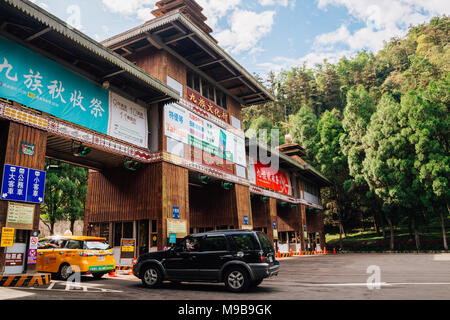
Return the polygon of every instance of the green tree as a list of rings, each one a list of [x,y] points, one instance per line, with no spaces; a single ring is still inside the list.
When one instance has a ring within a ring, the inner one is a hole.
[[[45,192],[44,203],[41,207],[41,219],[47,226],[52,235],[54,232],[54,226],[57,221],[68,220],[71,222],[71,230],[73,233],[73,226],[75,221],[83,217],[84,213],[84,208],[87,191],[87,181],[88,173],[86,169],[59,162],[54,160],[46,160],[46,167],[51,169],[47,170]]]
[[[349,200],[343,188],[345,181],[349,178],[347,160],[340,147],[340,140],[344,132],[342,125],[339,119],[340,115],[338,110],[334,109],[331,111],[325,111],[318,123],[318,148],[316,156],[316,163],[318,163],[320,171],[332,181],[333,185],[328,199],[324,198],[324,202],[329,202],[324,206],[333,208],[332,212],[337,213],[339,222],[340,238],[340,246],[342,249],[342,234],[345,233],[344,224],[344,220],[348,219],[347,215],[350,211],[348,207]]]
[[[390,95],[384,95],[380,102],[363,139],[366,152],[366,156],[363,162],[363,174],[369,186],[383,202],[385,206],[403,208],[414,223],[415,236],[417,249],[420,249],[419,232],[419,226],[422,222],[423,206],[418,196],[423,192],[415,166],[416,157],[415,148],[409,139],[412,132],[408,124],[408,117],[399,104]],[[390,248],[394,248],[394,237],[391,217],[387,213],[387,217],[391,231],[391,237]]]
[[[414,166],[418,173],[418,176],[423,189],[420,198],[427,212],[434,214],[438,213],[441,223],[443,238],[443,245],[446,250],[448,249],[446,234],[445,222],[443,212],[448,210],[448,202],[450,195],[448,180],[450,173],[450,159],[448,145],[450,140],[448,100],[450,89],[449,77],[440,80],[439,82],[430,84],[427,91],[421,90],[408,92],[402,100],[402,111],[408,115],[408,124],[411,130],[409,138],[410,142],[415,146],[416,156],[416,160]]]
[[[315,163],[315,157],[317,153],[318,140],[317,129],[318,121],[316,116],[312,110],[307,105],[303,105],[300,109],[295,115],[291,116],[289,124],[290,132],[293,138],[293,142],[298,143],[305,151],[307,155],[307,161],[314,165]]]

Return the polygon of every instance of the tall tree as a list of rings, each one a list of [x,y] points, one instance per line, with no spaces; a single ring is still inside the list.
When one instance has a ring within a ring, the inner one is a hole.
[[[88,174],[86,169],[59,162],[54,160],[46,160],[46,167],[51,169],[47,171],[46,180],[44,203],[41,207],[41,219],[47,226],[52,235],[54,232],[54,226],[56,222],[63,220],[67,220],[71,221],[71,230],[73,233],[73,225],[75,221],[83,217],[84,213],[84,207],[87,190],[87,178]]]
[[[294,142],[299,144],[305,151],[307,155],[307,159],[311,164],[315,164],[315,157],[317,153],[317,149],[319,137],[318,138],[317,130],[318,120],[311,108],[306,105],[303,105],[298,112],[294,115],[290,117],[290,124],[289,122],[290,133],[292,136]]]

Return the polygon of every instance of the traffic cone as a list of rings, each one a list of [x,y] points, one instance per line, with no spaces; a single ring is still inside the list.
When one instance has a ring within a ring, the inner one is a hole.
[[[112,269],[108,274],[109,277],[118,277],[115,272],[115,269]]]
[[[317,253],[317,248],[315,248],[315,253],[313,254],[317,255],[318,251]]]
[[[327,254],[327,251],[325,246],[324,250],[324,254]]]
[[[300,257],[302,255],[302,251],[300,247],[299,252]]]
[[[292,249],[290,249],[289,256],[292,257],[293,253],[292,254]]]
[[[277,258],[281,258],[281,254],[278,248],[277,250]]]
[[[336,254],[335,248],[333,248],[333,254]]]

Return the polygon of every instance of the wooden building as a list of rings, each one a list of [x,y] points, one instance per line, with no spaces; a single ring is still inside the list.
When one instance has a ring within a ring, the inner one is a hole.
[[[119,56],[75,29],[69,28],[67,24],[30,2],[0,0],[0,87],[0,175],[3,179],[0,206],[0,234],[2,238],[0,249],[0,274],[16,274],[35,271],[36,251],[30,237],[39,235],[39,222],[41,207],[44,203],[44,184],[45,166],[45,158],[55,159],[100,171],[123,168],[125,163],[150,163],[153,156],[143,142],[147,140],[147,132],[141,130],[132,137],[124,136],[126,129],[146,127],[144,119],[149,105],[163,101],[176,101],[180,98],[177,92],[124,58]],[[121,123],[117,118],[120,114],[126,115],[131,124],[120,127]],[[122,208],[119,199],[111,198],[107,204],[116,208]],[[12,231],[12,241],[4,241],[8,230]],[[120,180],[115,187],[122,188]],[[30,180],[31,172],[37,177]],[[145,181],[151,187],[155,186]]]
[[[136,238],[136,255],[168,246],[173,237],[180,238],[189,233],[220,229],[263,229],[281,250],[306,248],[306,240],[316,241],[316,232],[324,246],[318,189],[330,183],[302,159],[301,147],[286,144],[278,150],[271,149],[246,139],[243,130],[241,111],[244,107],[273,100],[272,94],[220,47],[212,36],[200,6],[193,0],[158,0],[154,19],[102,42],[98,43],[31,3],[19,1],[15,7],[6,0],[0,0],[0,16],[4,23],[0,33],[0,43],[11,50],[6,53],[0,48],[0,114],[0,166],[2,173],[10,164],[19,168],[45,170],[45,159],[49,158],[89,168],[88,192],[84,220],[84,234],[105,236],[113,246],[118,257],[122,238]],[[38,231],[39,204],[33,204],[33,217],[31,225],[15,234],[15,248],[0,248],[0,268],[5,265],[5,254],[17,249],[26,252],[30,235]],[[7,198],[0,200],[0,227],[9,226],[10,205],[21,206]],[[270,156],[275,156],[279,165],[262,163],[264,159],[252,158],[251,148],[264,150]],[[23,261],[21,271],[34,269]],[[32,153],[23,153],[23,146],[33,149]],[[10,92],[15,85],[20,95]],[[40,82],[30,83],[32,77]],[[33,69],[32,74],[24,74]]]

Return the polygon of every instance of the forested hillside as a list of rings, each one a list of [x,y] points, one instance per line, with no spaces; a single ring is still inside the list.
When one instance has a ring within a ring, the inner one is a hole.
[[[450,139],[449,123],[450,81],[450,17],[433,18],[428,24],[411,27],[406,37],[402,39],[392,39],[379,53],[362,52],[351,58],[343,58],[335,64],[326,61],[312,68],[301,66],[270,76],[268,85],[276,97],[277,101],[244,109],[244,123],[246,129],[281,129],[280,138],[288,133],[306,150],[308,160],[334,183],[334,187],[323,190],[322,196],[328,228],[335,226],[343,233],[369,222],[378,228],[385,225],[390,231],[390,247],[394,248],[394,225],[408,225],[415,239],[416,248],[420,248],[419,230],[427,226],[431,220],[439,219],[443,236],[443,247],[447,249],[445,222],[449,212],[449,185],[450,160],[448,146]]]

